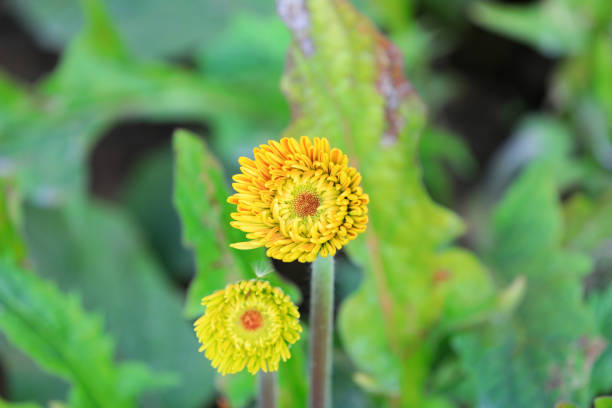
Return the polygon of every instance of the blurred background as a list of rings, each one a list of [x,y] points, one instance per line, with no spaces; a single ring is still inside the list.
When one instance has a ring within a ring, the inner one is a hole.
[[[198,307],[182,309],[197,267],[191,248],[199,238],[185,237],[173,199],[175,160],[171,137],[177,128],[189,129],[207,143],[206,152],[218,162],[225,180],[238,171],[238,156],[250,156],[253,146],[279,137],[292,118],[280,84],[292,35],[276,13],[274,1],[214,0],[0,0],[0,175],[9,201],[19,197],[18,225],[24,237],[28,261],[22,264],[66,292],[77,294],[84,309],[102,317],[102,326],[116,344],[111,360],[137,360],[156,372],[153,379],[131,372],[125,389],[154,388],[138,397],[140,407],[253,407],[253,380],[250,376],[216,377],[197,347],[190,323]],[[521,348],[484,348],[492,335],[480,326],[493,315],[476,315],[478,336],[460,336],[474,321],[432,326],[437,336],[421,383],[429,407],[545,407],[564,399],[587,407],[593,397],[612,392],[612,353],[605,348],[612,330],[612,294],[607,293],[612,274],[612,8],[610,0],[530,0],[504,1],[444,0],[352,0],[352,4],[401,49],[406,75],[427,107],[428,122],[422,132],[417,150],[423,185],[432,200],[461,216],[467,227],[457,240],[460,246],[476,253],[491,273],[495,308],[516,309],[524,328],[494,316],[507,329],[525,336]],[[45,357],[24,349],[10,336],[0,338],[0,396],[8,401],[27,401],[39,404],[66,400],[68,385],[77,382]],[[385,407],[404,387],[368,372],[338,334],[334,378],[334,407]],[[274,263],[306,320],[308,316],[308,265]],[[344,251],[338,255],[337,306],[357,290],[365,277],[360,263]],[[554,183],[538,185],[544,177],[533,173],[508,199],[523,203],[519,209],[504,201],[494,224],[490,213],[532,164],[540,162],[554,163]],[[286,385],[285,406],[296,406],[305,391],[304,356],[297,352],[295,372]],[[567,264],[578,272],[527,278],[527,290],[516,278],[542,269],[545,263]],[[496,226],[508,217],[533,228],[522,235]],[[506,274],[506,257],[531,257],[533,263]],[[524,251],[494,252],[506,239],[524,245]],[[548,234],[553,238],[535,255],[529,240]],[[537,351],[561,340],[553,358]],[[582,258],[556,256],[563,251],[580,251]],[[568,361],[565,346],[581,352]],[[483,366],[483,359],[500,363],[497,367]],[[550,312],[566,302],[561,316]],[[493,350],[476,357],[475,350]],[[538,346],[522,355],[529,344]]]

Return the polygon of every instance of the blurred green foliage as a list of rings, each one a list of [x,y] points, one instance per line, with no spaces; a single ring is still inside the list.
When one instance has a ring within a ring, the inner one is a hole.
[[[350,245],[341,278],[334,372],[334,406],[443,408],[455,406],[504,407],[586,407],[595,396],[612,392],[612,288],[612,198],[612,4],[607,0],[540,0],[523,6],[467,0],[355,1],[361,15],[346,0],[277,1],[278,18],[274,2],[162,0],[10,0],[10,8],[42,45],[62,52],[57,68],[38,82],[26,85],[0,72],[0,330],[10,345],[0,341],[0,360],[6,372],[7,400],[33,403],[0,402],[0,407],[70,406],[79,407],[201,407],[220,399],[234,408],[253,404],[255,381],[248,373],[218,378],[198,350],[190,320],[202,312],[198,299],[236,279],[260,276],[281,286],[299,303],[299,290],[279,277],[261,251],[235,251],[227,243],[243,240],[240,232],[229,227],[228,176],[236,170],[238,155],[249,155],[255,144],[282,136],[326,136],[346,153],[363,174],[363,184],[371,199],[368,233]],[[498,151],[482,181],[466,201],[478,211],[467,215],[469,251],[453,242],[466,231],[466,223],[441,203],[459,210],[453,185],[457,177],[465,180],[477,174],[476,161],[460,137],[433,120],[460,86],[455,79],[430,69],[432,61],[446,54],[470,22],[529,46],[558,62],[548,94],[549,108],[521,118],[511,139]],[[206,141],[189,131],[177,130],[171,146],[163,146],[129,171],[116,202],[101,202],[88,196],[87,158],[107,130],[130,119],[154,123],[187,122],[207,125]],[[280,370],[280,407],[305,407],[308,332]],[[434,28],[417,10],[445,23]],[[383,28],[397,48],[382,37],[374,23]],[[597,398],[595,408],[605,408],[610,399]],[[186,292],[179,284],[192,280]]]

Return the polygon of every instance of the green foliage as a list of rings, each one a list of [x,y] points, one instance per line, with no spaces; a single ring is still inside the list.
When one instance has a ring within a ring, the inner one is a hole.
[[[182,319],[183,297],[166,279],[158,264],[145,246],[131,221],[118,209],[93,203],[75,205],[63,210],[42,209],[28,207],[25,216],[27,242],[36,271],[43,276],[51,278],[63,288],[81,293],[88,307],[103,311],[109,332],[117,339],[118,352],[123,356],[144,362],[157,371],[171,375],[172,384],[164,389],[149,393],[144,398],[151,404],[175,405],[183,407],[196,407],[213,395],[213,372],[206,359],[197,352],[197,342],[191,323]],[[47,231],[53,231],[54,240],[50,243]]]
[[[590,268],[589,259],[585,255],[562,250],[562,222],[553,169],[546,161],[532,166],[519,178],[496,208],[493,223],[493,237],[486,255],[498,284],[503,285],[522,275],[527,279],[527,289],[523,301],[512,315],[503,316],[482,332],[456,336],[454,343],[476,387],[477,396],[491,406],[549,407],[562,398],[585,403],[588,395],[585,390],[589,382],[590,368],[600,352],[592,316],[583,300],[580,280]]]
[[[247,116],[253,114],[253,106],[244,105],[244,100],[223,92],[218,85],[205,80],[191,72],[162,63],[142,62],[129,55],[118,35],[114,32],[109,17],[98,0],[83,1],[86,22],[84,28],[71,42],[63,56],[57,69],[31,92],[15,84],[0,86],[1,101],[7,93],[8,104],[0,104],[0,116],[8,119],[0,124],[0,155],[5,157],[26,196],[44,204],[68,201],[67,196],[84,189],[83,163],[88,152],[102,131],[114,122],[130,118],[147,117],[158,121],[165,119],[201,119],[206,115],[223,113],[228,110],[242,112]],[[62,162],[57,162],[56,157],[63,157]]]
[[[40,408],[40,406],[36,404],[32,403],[11,403],[4,401],[0,399],[0,408]]]
[[[612,326],[610,169],[612,165],[612,3],[608,0],[545,0],[522,6],[468,0],[356,1],[358,7],[375,19],[398,47],[393,46],[344,0],[277,1],[282,20],[273,15],[274,2],[164,0],[9,0],[10,7],[41,45],[63,50],[58,67],[37,83],[25,86],[0,73],[0,264],[0,328],[27,357],[0,340],[0,352],[9,398],[59,406],[69,382],[73,406],[205,406],[213,400],[215,384],[231,406],[244,407],[254,401],[255,378],[247,373],[217,378],[198,348],[190,319],[203,312],[198,300],[229,282],[273,270],[262,251],[237,251],[227,246],[244,238],[230,225],[227,176],[237,169],[237,155],[248,155],[255,144],[278,138],[292,108],[293,118],[285,136],[324,136],[348,154],[372,200],[368,232],[347,247],[348,259],[341,255],[339,333],[334,370],[334,406],[447,408],[452,406],[523,407],[584,407],[597,395],[610,392],[612,385]],[[512,141],[497,155],[483,190],[465,193],[482,208],[513,181],[490,226],[481,211],[469,223],[467,242],[484,242],[483,261],[450,243],[466,230],[458,216],[434,203],[453,204],[452,180],[471,176],[476,166],[464,142],[437,123],[426,127],[424,100],[432,118],[446,122],[442,106],[463,84],[430,67],[466,37],[466,11],[477,24],[559,58],[544,113],[533,113],[520,121]],[[86,197],[88,155],[106,129],[125,121],[205,123],[206,143],[187,131],[177,131],[172,144],[129,169],[117,205],[101,204]],[[304,407],[306,399],[306,332],[279,373],[281,407]],[[299,292],[272,273],[268,278],[299,302]],[[278,86],[288,46],[289,58],[282,84],[288,104]],[[180,289],[191,277],[195,265],[196,272],[185,299]],[[33,404],[0,403],[0,407],[33,408]],[[100,320],[86,313],[90,310],[103,315],[105,334]],[[566,197],[563,223],[559,195]],[[599,398],[594,407],[603,408],[609,400]],[[45,377],[33,363],[57,377]],[[164,384],[157,388],[141,393],[145,386]],[[189,252],[180,246],[180,232]]]
[[[572,54],[580,50],[586,43],[586,29],[589,22],[577,18],[573,13],[577,11],[568,7],[571,1],[561,0],[544,0],[536,4],[519,6],[482,2],[476,3],[472,9],[473,20],[485,27],[496,31],[504,35],[523,41],[536,47],[550,55]]]
[[[0,307],[0,327],[10,340],[34,358],[45,369],[64,378],[73,384],[70,397],[71,407],[101,407],[105,406],[128,407],[134,406],[134,399],[143,389],[156,383],[153,375],[141,365],[126,364],[116,367],[112,364],[113,348],[111,340],[103,334],[100,321],[86,315],[75,297],[65,297],[52,286],[40,280],[30,273],[21,269],[6,257],[0,261]]]
[[[593,314],[599,332],[609,345],[612,340],[612,292],[610,284],[612,277],[612,258],[608,249],[611,243],[612,229],[612,201],[609,194],[605,194],[595,200],[583,195],[575,195],[565,206],[565,218],[567,225],[564,240],[567,247],[590,254],[594,261],[595,267],[593,272],[589,277],[590,282],[588,286],[589,291],[588,302]],[[590,384],[590,395],[596,395],[608,392],[612,383],[612,350],[608,345],[594,364]]]
[[[449,204],[452,202],[452,180],[450,175],[445,168],[447,167],[451,169],[453,174],[464,179],[474,174],[476,167],[476,163],[469,150],[456,135],[443,130],[430,127],[426,129],[419,147],[419,157],[422,163],[423,171],[423,181],[431,195],[438,202]]]
[[[229,225],[233,208],[227,201],[230,193],[225,184],[221,168],[214,157],[207,149],[203,141],[187,131],[179,130],[174,134],[174,148],[176,157],[174,202],[181,217],[184,233],[184,241],[195,250],[197,273],[188,292],[186,312],[190,318],[202,313],[200,302],[202,297],[222,288],[227,284],[242,279],[251,279],[257,276],[264,276],[278,286],[284,287],[292,296],[294,302],[299,300],[297,292],[289,286],[282,284],[274,274],[268,275],[273,270],[262,249],[253,251],[242,251],[229,248],[229,244],[243,240],[241,232]]]
[[[612,408],[612,397],[601,397],[595,399],[594,404],[595,408]]]
[[[175,179],[174,202],[181,218],[184,242],[194,249],[197,272],[189,288],[185,313],[190,317],[194,317],[202,313],[201,298],[221,289],[227,284],[242,279],[251,279],[259,276],[269,280],[276,286],[282,287],[292,298],[294,302],[299,301],[299,294],[295,289],[281,281],[275,274],[265,255],[263,250],[242,251],[230,248],[229,243],[243,241],[242,233],[229,225],[233,208],[227,201],[230,193],[225,183],[221,168],[202,140],[188,131],[179,130],[174,134],[173,143],[176,158],[175,163]],[[295,399],[304,394],[303,375],[295,375],[305,366],[304,358],[300,348],[296,347],[294,354],[298,355],[291,359],[290,366],[284,369],[289,375],[283,377],[285,387],[281,396],[284,406],[290,407],[297,406]],[[232,403],[242,407],[254,394],[254,382],[239,374],[237,378],[220,382]]]
[[[182,220],[184,241],[195,250],[196,265],[198,272],[189,289],[186,312],[189,317],[194,317],[201,313],[200,298],[224,287],[226,283],[252,277],[258,263],[264,262],[263,254],[246,251],[242,257],[235,256],[229,245],[236,236],[229,224],[231,206],[226,203],[228,192],[219,166],[215,159],[206,149],[203,143],[186,131],[176,131],[174,138],[174,148],[176,156],[175,186],[174,201]],[[225,234],[232,234],[230,238]]]
[[[483,270],[471,254],[458,249],[439,250],[441,246],[461,232],[461,223],[452,213],[434,204],[426,194],[420,182],[420,170],[414,163],[419,132],[424,122],[423,107],[406,80],[392,74],[402,66],[396,48],[381,37],[375,29],[345,1],[324,1],[312,0],[307,3],[309,14],[303,9],[281,16],[293,31],[294,41],[289,54],[290,62],[282,85],[294,110],[294,119],[284,136],[324,135],[345,151],[362,172],[365,191],[371,196],[370,213],[371,219],[366,236],[348,246],[352,256],[364,266],[364,280],[358,291],[343,303],[339,318],[339,327],[345,347],[360,371],[370,391],[386,394],[391,399],[400,399],[403,406],[423,406],[428,399],[423,393],[433,354],[444,331],[433,333],[431,328],[465,319],[492,306],[492,286]],[[479,288],[468,296],[457,285],[472,286]],[[296,21],[305,18],[310,22],[308,28],[298,27]]]
[[[86,314],[76,296],[64,296],[55,287],[20,267],[16,262],[23,257],[22,246],[14,243],[20,239],[15,232],[14,219],[7,210],[9,198],[5,191],[0,192],[0,214],[4,221],[1,225],[3,237],[10,233],[11,242],[0,247],[0,329],[10,341],[33,358],[45,369],[69,381],[73,385],[70,395],[70,404],[74,407],[101,407],[105,406],[128,407],[135,406],[135,398],[146,388],[160,383],[144,365],[133,363],[124,363],[116,367],[113,362],[114,347],[113,342],[102,330],[101,320]]]
[[[195,46],[208,45],[218,39],[218,34],[232,16],[245,10],[271,14],[274,5],[266,2],[253,2],[237,0],[229,4],[225,2],[201,2],[189,0],[173,0],[172,9],[168,11],[167,2],[162,0],[136,0],[128,2],[120,0],[103,0],[117,26],[117,30],[125,40],[131,52],[141,57],[163,57],[180,55],[190,51]],[[41,43],[60,50],[78,31],[84,19],[77,0],[50,0],[42,2],[35,0],[9,0],[8,5],[37,38]],[[163,20],[163,27],[158,23]]]

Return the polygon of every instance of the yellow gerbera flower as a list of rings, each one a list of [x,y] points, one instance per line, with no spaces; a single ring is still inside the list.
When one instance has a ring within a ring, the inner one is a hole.
[[[298,320],[300,315],[297,308],[280,288],[274,288],[266,281],[251,280],[229,285],[224,289],[202,299],[202,305],[206,306],[205,314],[195,322],[194,329],[201,345],[199,351],[205,351],[205,356],[211,360],[212,366],[224,375],[241,371],[246,367],[250,373],[255,374],[261,369],[265,372],[278,370],[279,360],[285,361],[291,356],[289,346],[299,340],[302,329]]]
[[[361,176],[355,168],[348,166],[348,158],[337,148],[331,149],[327,139],[302,137],[299,142],[292,138],[283,138],[279,142],[273,141],[254,149],[254,160],[243,157],[239,159],[242,173],[234,176],[233,188],[238,192],[229,198],[228,202],[237,205],[237,212],[232,213],[232,226],[246,232],[249,241],[231,244],[236,249],[249,249],[266,246],[268,256],[288,262],[295,260],[302,262],[313,262],[319,253],[323,257],[333,254],[366,229],[368,195],[364,193],[360,185]]]

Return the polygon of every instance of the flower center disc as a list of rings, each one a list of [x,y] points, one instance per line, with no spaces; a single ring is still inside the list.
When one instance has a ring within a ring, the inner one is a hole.
[[[298,216],[303,217],[315,215],[320,204],[320,200],[316,195],[309,192],[300,192],[296,197],[293,202],[293,207],[294,211]]]
[[[247,310],[241,317],[241,323],[245,329],[251,331],[256,330],[262,326],[263,321],[263,317],[259,311],[255,310]]]

